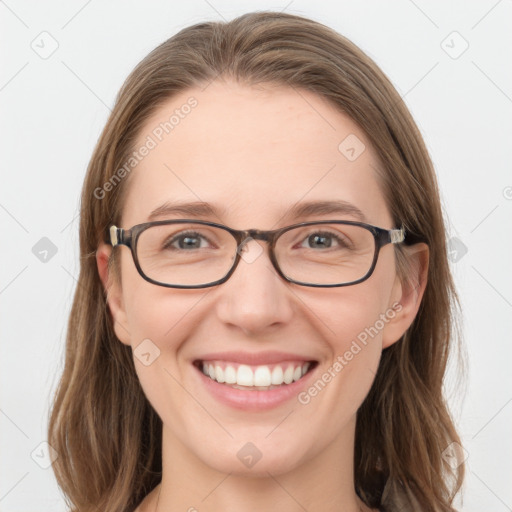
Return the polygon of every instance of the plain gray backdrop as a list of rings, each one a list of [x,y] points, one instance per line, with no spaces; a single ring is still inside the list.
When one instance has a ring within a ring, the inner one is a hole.
[[[252,10],[273,10],[308,16],[329,26],[351,39],[375,60],[392,81],[410,109],[424,137],[437,170],[450,238],[450,257],[464,312],[464,333],[468,364],[467,383],[459,386],[452,366],[447,379],[447,396],[463,439],[468,468],[463,504],[458,506],[465,512],[512,510],[512,429],[511,341],[512,317],[512,174],[510,168],[512,148],[512,41],[510,0],[431,2],[417,0],[381,1],[262,1],[192,0],[187,2],[153,1],[148,2],[83,0],[44,2],[0,0],[0,45],[1,165],[0,210],[2,258],[0,269],[1,344],[0,371],[0,512],[62,511],[66,510],[50,466],[51,449],[45,444],[49,403],[62,368],[66,324],[78,272],[78,199],[88,161],[118,91],[129,72],[152,49],[184,27],[205,20],[227,20]]]

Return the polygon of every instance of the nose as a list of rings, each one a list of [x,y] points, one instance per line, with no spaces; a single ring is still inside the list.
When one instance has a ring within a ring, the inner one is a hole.
[[[293,307],[290,285],[278,275],[270,260],[268,253],[268,245],[250,238],[240,245],[239,251],[241,258],[234,272],[226,282],[219,286],[216,305],[218,318],[226,324],[230,324],[238,327],[246,334],[264,331],[289,322],[293,314]]]

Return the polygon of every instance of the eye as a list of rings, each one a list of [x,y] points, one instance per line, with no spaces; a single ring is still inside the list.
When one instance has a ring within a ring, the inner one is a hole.
[[[162,249],[176,250],[199,249],[204,248],[209,246],[208,239],[204,236],[197,232],[191,231],[186,231],[173,236],[164,241],[162,245]],[[206,243],[206,245],[202,245],[202,241]]]
[[[300,247],[314,248],[312,249],[321,248],[332,248],[330,247],[347,248],[349,245],[348,241],[345,237],[341,237],[334,233],[325,231],[320,231],[309,234],[305,239]],[[310,245],[307,246],[303,245],[306,243]]]

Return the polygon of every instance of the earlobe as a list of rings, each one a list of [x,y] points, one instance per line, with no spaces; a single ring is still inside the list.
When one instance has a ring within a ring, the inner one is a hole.
[[[128,325],[121,288],[119,284],[111,274],[111,270],[109,267],[109,263],[112,247],[106,244],[101,243],[96,252],[96,259],[99,275],[105,291],[108,305],[113,321],[114,330],[117,337],[123,344],[130,345],[130,334],[127,327]]]
[[[386,326],[383,333],[382,346],[383,350],[399,340],[414,321],[420,307],[427,283],[428,276],[429,254],[429,249],[427,245],[423,243],[418,243],[405,249],[405,256],[408,262],[408,275],[402,280],[397,275],[392,295],[392,299],[389,307],[393,307],[393,303],[399,306],[394,308],[395,315]]]

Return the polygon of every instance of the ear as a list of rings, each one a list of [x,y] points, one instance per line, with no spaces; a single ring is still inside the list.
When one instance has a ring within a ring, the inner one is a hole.
[[[429,259],[429,246],[423,243],[419,243],[412,246],[406,246],[404,250],[407,261],[408,274],[402,281],[397,274],[391,295],[391,300],[388,307],[395,312],[395,316],[389,315],[390,319],[383,332],[382,345],[383,350],[399,340],[410,326],[415,318],[420,306],[426,286],[427,282]]]
[[[119,283],[111,273],[109,266],[109,262],[112,251],[112,247],[102,242],[96,252],[96,259],[99,275],[107,296],[107,303],[112,316],[114,326],[114,330],[117,337],[124,345],[131,345],[130,341],[131,337],[127,327],[128,325],[127,316],[124,305],[121,287]]]

